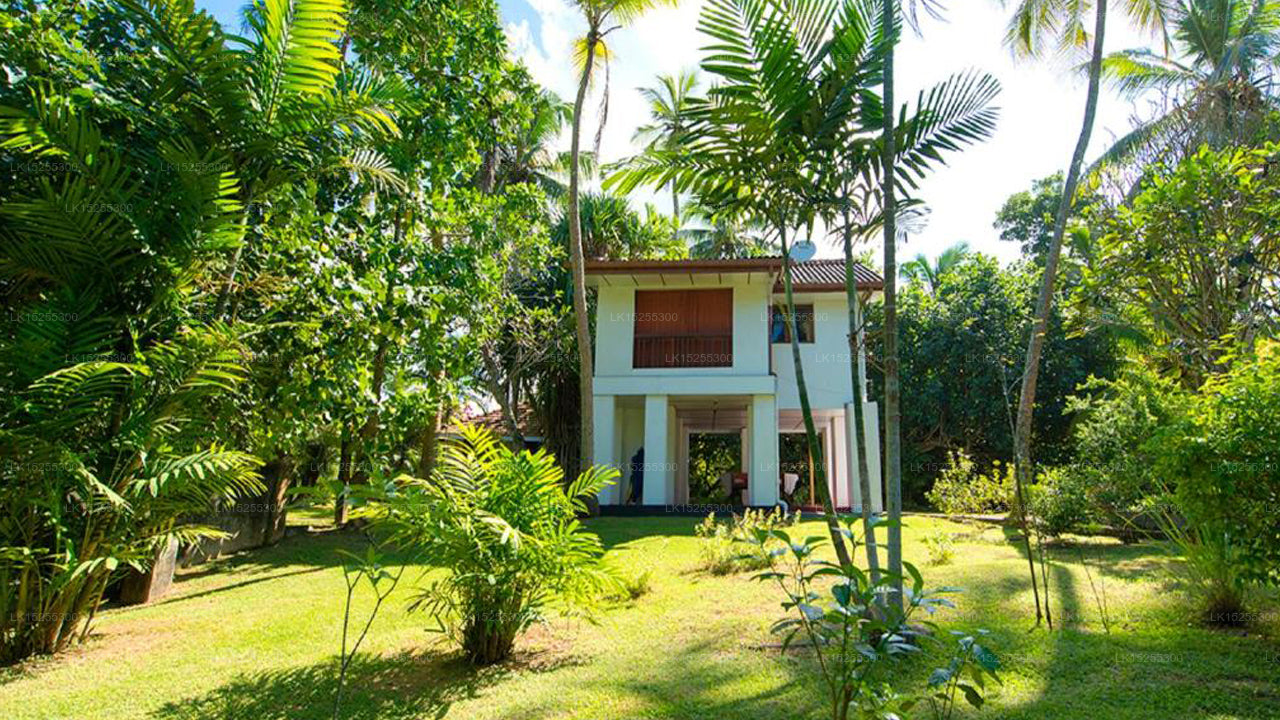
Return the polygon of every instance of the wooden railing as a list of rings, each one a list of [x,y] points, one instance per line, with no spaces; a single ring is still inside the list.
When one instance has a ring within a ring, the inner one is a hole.
[[[687,334],[683,335],[638,336],[634,338],[633,368],[642,368],[732,367],[733,363],[732,335]]]

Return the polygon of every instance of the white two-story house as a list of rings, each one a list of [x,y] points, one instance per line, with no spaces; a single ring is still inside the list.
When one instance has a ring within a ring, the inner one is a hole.
[[[738,499],[744,505],[767,507],[778,504],[787,468],[779,463],[780,434],[804,432],[791,347],[785,326],[780,257],[736,260],[628,261],[587,261],[587,283],[598,290],[594,392],[594,460],[623,470],[619,483],[602,492],[601,505],[673,506],[689,503],[689,437],[696,433],[739,433],[742,439]],[[875,403],[865,404],[866,438],[854,437],[851,361],[866,388],[865,356],[851,357],[844,261],[818,259],[794,264],[793,272],[798,334],[810,402],[821,438],[826,472],[837,507],[862,508],[855,451],[858,442],[866,440],[872,491],[868,501],[874,512],[882,509],[879,430]],[[861,265],[855,267],[857,288],[865,302],[882,292],[882,279]],[[642,446],[644,475],[634,499],[631,493],[629,464]]]

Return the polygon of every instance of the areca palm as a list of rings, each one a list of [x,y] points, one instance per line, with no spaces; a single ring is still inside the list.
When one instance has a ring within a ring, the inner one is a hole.
[[[593,378],[592,347],[585,286],[585,261],[582,247],[579,203],[582,112],[588,90],[600,65],[604,66],[606,84],[601,112],[601,131],[607,117],[609,48],[606,43],[607,36],[660,5],[675,5],[678,0],[572,0],[587,23],[587,32],[576,44],[575,62],[579,70],[579,80],[573,109],[570,152],[568,209],[570,238],[570,255],[579,362],[581,433],[581,462],[584,467],[592,464],[594,447],[593,424]],[[597,151],[601,134],[597,131],[596,139]]]
[[[1148,49],[1129,49],[1104,57],[1101,73],[1124,94],[1132,98],[1154,91],[1165,94],[1172,103],[1167,111],[1140,124],[1110,147],[1095,164],[1095,168],[1141,160],[1143,164],[1172,163],[1204,142],[1215,148],[1256,139],[1259,131],[1267,128],[1268,115],[1280,108],[1280,101],[1274,93],[1274,59],[1280,49],[1280,3],[1273,0],[1183,0],[1171,6],[1168,16],[1173,53],[1158,54]]]
[[[1029,565],[1036,602],[1037,623],[1043,619],[1025,512],[1024,488],[1031,478],[1031,434],[1036,384],[1064,234],[1072,209],[1096,115],[1103,62],[1103,48],[1110,0],[1088,0],[1080,2],[1062,2],[1058,0],[1021,0],[1007,28],[1006,42],[1020,57],[1037,58],[1052,53],[1069,55],[1088,52],[1088,84],[1083,121],[1067,171],[1062,195],[1055,216],[1053,232],[1045,263],[1042,281],[1028,342],[1015,429],[1015,453],[1017,489]],[[1123,0],[1118,7],[1137,29],[1152,33],[1162,32],[1166,26],[1167,4],[1161,0]],[[1092,32],[1088,28],[1088,16],[1091,11],[1093,15]]]
[[[881,171],[881,140],[870,132],[882,119],[882,103],[877,94],[881,80],[883,39],[875,27],[880,5],[872,0],[799,0],[711,0],[704,9],[699,27],[713,39],[702,68],[718,80],[695,110],[687,152],[666,170],[655,164],[633,172],[627,183],[677,184],[679,189],[689,189],[716,211],[754,217],[771,229],[781,247],[788,323],[794,322],[789,240],[795,232],[811,230],[819,219],[829,220],[850,202],[840,191],[861,180],[864,186]],[[998,86],[989,76],[959,76],[921,95],[916,108],[903,108],[894,158],[901,161],[892,178],[893,186],[908,190],[939,154],[987,134],[995,121],[989,103]],[[821,457],[795,330],[790,333],[801,407],[811,454]],[[837,525],[822,462],[815,462],[815,489],[822,500],[839,560],[850,561]]]

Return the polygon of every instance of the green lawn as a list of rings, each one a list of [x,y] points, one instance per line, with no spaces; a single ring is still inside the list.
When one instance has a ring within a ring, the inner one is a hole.
[[[766,629],[780,614],[776,590],[741,576],[713,577],[699,571],[695,518],[662,517],[645,519],[599,519],[590,523],[608,543],[610,560],[630,572],[653,570],[652,591],[638,600],[608,607],[595,624],[557,619],[526,634],[514,663],[475,672],[458,663],[424,618],[404,608],[420,573],[412,569],[371,632],[364,663],[354,669],[345,718],[459,718],[468,720],[686,718],[762,720],[822,717],[824,705],[803,653],[781,657]],[[981,717],[1042,719],[1280,718],[1280,624],[1270,603],[1269,624],[1237,632],[1208,631],[1188,621],[1194,613],[1163,573],[1164,557],[1156,545],[1124,547],[1106,540],[1090,545],[1092,583],[1075,545],[1058,548],[1052,568],[1053,610],[1061,630],[1031,629],[1025,559],[1000,529],[916,517],[905,531],[908,559],[919,559],[929,585],[960,585],[959,608],[939,619],[948,628],[986,627],[1005,666],[1003,685]],[[182,573],[170,597],[153,606],[110,610],[101,615],[91,642],[62,658],[36,661],[0,675],[0,718],[19,720],[163,719],[256,720],[329,718],[343,589],[337,550],[361,544],[356,533],[330,533],[289,538],[276,547]],[[952,564],[925,568],[922,535],[940,529],[960,534]],[[919,687],[929,668],[924,661],[902,666],[901,687]],[[1111,634],[1103,632],[1092,585],[1103,588],[1114,621]],[[822,532],[817,522],[802,531]]]

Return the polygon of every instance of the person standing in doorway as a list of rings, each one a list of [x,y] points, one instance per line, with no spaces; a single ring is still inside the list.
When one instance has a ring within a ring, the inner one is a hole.
[[[644,448],[642,445],[630,460],[630,493],[629,504],[639,504],[642,497],[643,482],[644,476]]]

